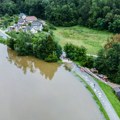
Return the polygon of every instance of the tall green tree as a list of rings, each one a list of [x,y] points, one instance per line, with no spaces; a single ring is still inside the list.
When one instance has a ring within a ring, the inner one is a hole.
[[[102,73],[107,75],[112,82],[120,83],[119,75],[120,69],[120,43],[117,43],[113,44],[110,48],[106,49],[105,49],[99,52],[98,57],[95,62],[95,67]]]

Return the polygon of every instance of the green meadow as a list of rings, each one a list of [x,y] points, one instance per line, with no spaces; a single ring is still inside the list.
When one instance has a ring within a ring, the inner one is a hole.
[[[107,41],[113,34],[109,32],[105,31],[101,31],[87,28],[85,27],[78,26],[74,26],[72,27],[57,27],[57,30],[54,30],[54,32],[55,38],[62,47],[67,43],[71,43],[78,46],[83,46],[87,48],[87,53],[90,54],[97,54],[98,51],[104,46]]]

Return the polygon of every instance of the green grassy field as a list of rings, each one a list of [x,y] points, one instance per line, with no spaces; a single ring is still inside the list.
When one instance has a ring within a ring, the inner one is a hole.
[[[112,88],[106,84],[94,78],[98,83],[104,92],[111,103],[113,107],[120,118],[120,102],[114,93]]]
[[[97,54],[98,51],[104,46],[108,39],[109,38],[114,34],[104,31],[100,31],[87,28],[85,27],[75,26],[73,27],[57,27],[57,30],[54,31],[54,34],[56,39],[62,47],[67,43],[71,43],[78,46],[83,46],[87,48],[87,53],[92,54]]]

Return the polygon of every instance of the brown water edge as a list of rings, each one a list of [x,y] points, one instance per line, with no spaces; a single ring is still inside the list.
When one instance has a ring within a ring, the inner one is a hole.
[[[64,65],[60,65],[56,63],[47,63],[39,60],[33,57],[21,57],[17,56],[15,52],[9,49],[5,46],[0,44],[0,120],[103,120],[103,117],[91,95],[81,82],[79,82],[78,78],[74,76],[68,71],[65,69]]]
[[[60,65],[56,63],[51,63],[45,62],[33,57],[29,56],[25,57],[17,56],[16,52],[8,48],[7,50],[8,52],[8,60],[19,68],[23,70],[22,71],[25,73],[23,74],[27,74],[27,72],[35,73],[36,72],[40,72],[41,75],[45,76],[45,79],[51,80],[53,77],[55,73]]]

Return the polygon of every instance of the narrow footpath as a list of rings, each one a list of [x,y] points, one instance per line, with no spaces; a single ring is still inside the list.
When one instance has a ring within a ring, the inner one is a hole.
[[[100,101],[108,115],[110,119],[111,120],[120,120],[120,119],[112,106],[105,94],[98,84],[90,75],[83,71],[73,63],[73,67],[72,71],[74,72],[78,75],[85,80],[85,81],[92,89]]]

